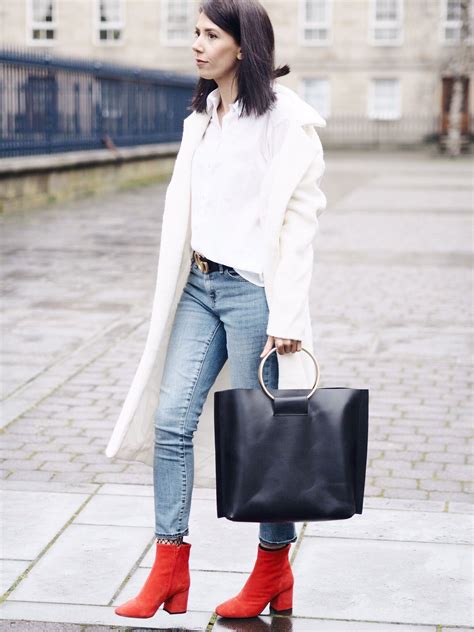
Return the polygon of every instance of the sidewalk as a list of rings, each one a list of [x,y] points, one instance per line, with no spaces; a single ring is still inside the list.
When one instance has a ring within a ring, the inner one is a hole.
[[[328,153],[325,188],[330,204],[319,225],[312,292],[315,350],[322,372],[320,385],[370,388],[369,454],[364,512],[348,520],[296,525],[300,536],[291,551],[295,580],[293,617],[270,617],[267,610],[254,620],[215,619],[214,606],[239,592],[256,558],[258,526],[216,518],[212,415],[207,401],[195,438],[195,482],[190,523],[191,587],[187,614],[171,616],[160,609],[153,618],[140,621],[116,616],[112,608],[137,592],[153,562],[153,507],[151,467],[106,458],[103,452],[141,354],[147,332],[154,282],[164,185],[75,202],[59,208],[6,215],[4,225],[4,375],[0,469],[2,493],[2,629],[26,632],[84,632],[113,629],[325,631],[434,632],[474,630],[472,607],[472,426],[471,299],[471,168],[468,160],[455,161],[418,154],[348,154]]]
[[[150,527],[153,520],[153,499],[151,486],[105,484],[95,489],[84,485],[75,491],[69,491],[61,484],[47,483],[30,485],[12,482],[5,494],[5,509],[11,525],[6,534],[6,548],[12,560],[4,564],[5,586],[17,582],[2,609],[2,618],[124,626],[139,628],[202,630],[212,621],[214,607],[240,590],[256,556],[256,525],[235,523],[216,518],[214,490],[199,488],[194,490],[189,540],[191,544],[191,587],[187,614],[172,616],[160,609],[153,618],[141,621],[116,616],[112,608],[135,595],[143,584],[153,562],[154,548]],[[212,630],[241,630],[346,631],[438,632],[469,625],[469,585],[470,577],[469,542],[471,521],[464,504],[438,501],[414,501],[368,498],[363,514],[344,522],[298,524],[299,540],[292,546],[293,566],[295,577],[294,615],[288,627],[274,626],[281,617],[270,617],[266,608],[259,624],[253,618],[245,623],[218,618]]]

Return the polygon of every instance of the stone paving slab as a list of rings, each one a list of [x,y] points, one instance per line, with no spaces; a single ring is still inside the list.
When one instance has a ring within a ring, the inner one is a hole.
[[[150,541],[150,533],[148,528],[136,528],[132,530],[128,527],[87,525],[77,525],[73,524],[63,533],[53,545],[46,556],[38,561],[28,575],[9,596],[10,601],[23,601],[54,603],[75,603],[91,605],[103,605],[109,602],[119,587],[121,582]]]
[[[68,494],[53,492],[13,491],[1,490],[1,498],[2,514],[7,520],[2,519],[2,558],[31,561],[35,559],[54,537],[58,533],[63,529],[74,514],[89,497],[84,494]]]
[[[0,567],[0,588],[1,594],[4,594],[15,581],[20,576],[26,571],[30,564],[30,561],[20,560],[16,560],[2,559]]]
[[[151,528],[154,520],[154,515],[153,498],[142,496],[125,496],[100,494],[96,496],[90,501],[85,509],[75,520],[75,524],[98,525],[107,525]]]
[[[412,542],[465,544],[469,545],[472,541],[474,530],[474,519],[471,514],[441,513],[433,514],[432,512],[412,511],[398,522],[393,522],[394,516],[393,510],[373,510],[366,508],[361,515],[357,515],[349,520],[336,521],[325,523],[309,523],[305,531],[305,536],[332,537],[346,538],[349,532],[352,538],[386,540],[405,542]]]
[[[397,188],[395,197],[389,196],[383,207],[383,211],[398,213],[400,208],[415,209],[419,212],[447,211],[449,212],[466,211],[472,203],[472,191],[467,187],[463,190],[459,190],[456,183],[447,189],[443,186],[430,184],[429,192],[421,187],[412,188],[405,182],[403,187]],[[365,212],[380,212],[381,208],[380,201],[380,195],[387,195],[387,190],[383,181],[378,187],[376,182],[371,182],[371,188],[370,192],[361,188],[345,198],[342,208],[351,212],[361,210]]]
[[[294,574],[299,580],[299,587],[294,596],[294,607],[299,616],[329,619],[338,618],[420,624],[445,625],[474,625],[471,599],[472,571],[469,545],[459,545],[367,540],[350,537],[342,538],[313,538],[305,535],[294,564]],[[396,514],[391,517],[394,522],[401,521]]]

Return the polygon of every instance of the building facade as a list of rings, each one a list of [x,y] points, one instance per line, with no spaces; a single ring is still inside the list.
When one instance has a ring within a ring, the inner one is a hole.
[[[291,73],[279,80],[295,90],[327,119],[328,127],[321,131],[327,141],[335,144],[416,143],[446,131],[456,58],[472,54],[472,36],[466,39],[462,7],[466,0],[262,0],[274,25],[276,42],[276,64],[290,64]],[[0,0],[0,36],[2,45],[45,50],[58,55],[106,61],[197,75],[191,50],[199,2],[191,0]],[[461,71],[464,90],[462,106],[462,132],[469,135],[474,101],[472,66]],[[472,23],[474,1],[469,0],[468,15]]]

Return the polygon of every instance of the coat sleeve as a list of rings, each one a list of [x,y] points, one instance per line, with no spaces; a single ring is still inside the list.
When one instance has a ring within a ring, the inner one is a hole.
[[[321,143],[317,137],[319,148],[316,156],[294,191],[287,206],[281,227],[279,244],[280,250],[279,259],[272,286],[272,295],[269,307],[269,316],[266,333],[271,336],[289,339],[302,340],[304,328],[304,306],[309,294],[313,269],[313,243],[318,227],[318,216],[326,207],[326,198],[319,185],[325,169],[325,165]]]

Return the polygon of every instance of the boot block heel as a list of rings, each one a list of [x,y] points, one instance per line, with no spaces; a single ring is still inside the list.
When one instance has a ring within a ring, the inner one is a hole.
[[[270,614],[278,614],[291,615],[292,613],[293,589],[293,585],[290,588],[280,593],[270,601]]]
[[[163,608],[166,611],[170,614],[181,614],[187,612],[187,606],[189,590],[188,588],[187,590],[183,592],[177,593],[170,598],[164,603]]]

